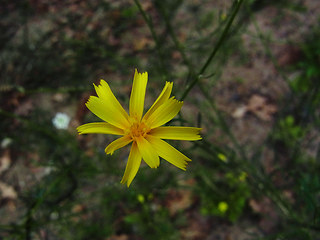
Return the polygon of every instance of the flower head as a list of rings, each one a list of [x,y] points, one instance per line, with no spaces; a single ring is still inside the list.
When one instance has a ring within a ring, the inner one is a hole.
[[[183,140],[195,141],[202,139],[198,132],[202,129],[193,127],[162,126],[175,117],[182,107],[183,103],[170,96],[173,86],[173,82],[166,82],[165,86],[159,96],[143,117],[145,95],[148,78],[147,72],[140,74],[136,69],[135,71],[129,106],[129,115],[123,108],[113,94],[108,84],[103,79],[98,86],[94,85],[96,92],[98,96],[91,96],[86,104],[89,110],[105,122],[88,123],[77,127],[79,134],[98,133],[120,135],[121,137],[110,143],[105,150],[106,154],[113,154],[114,151],[131,143],[132,144],[125,171],[121,183],[127,183],[128,188],[129,187],[139,168],[142,160],[152,168],[157,168],[160,163],[159,157],[161,157],[182,170],[186,170],[187,162],[191,160],[162,139]]]

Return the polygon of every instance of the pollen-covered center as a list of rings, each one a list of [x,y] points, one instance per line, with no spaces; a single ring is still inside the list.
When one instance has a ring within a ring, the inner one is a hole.
[[[128,135],[130,135],[132,139],[136,138],[137,137],[144,137],[150,130],[150,128],[143,122],[133,122],[130,127],[128,131]]]

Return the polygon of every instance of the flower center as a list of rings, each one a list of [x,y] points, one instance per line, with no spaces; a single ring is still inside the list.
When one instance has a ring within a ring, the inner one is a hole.
[[[150,128],[143,122],[134,121],[131,125],[129,129],[127,134],[130,135],[131,138],[134,139],[137,137],[144,137],[150,130]]]

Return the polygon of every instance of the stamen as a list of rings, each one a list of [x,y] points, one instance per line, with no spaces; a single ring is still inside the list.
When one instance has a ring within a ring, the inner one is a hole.
[[[135,121],[131,121],[132,124],[131,124],[130,128],[129,128],[127,133],[133,140],[137,137],[145,137],[145,136],[150,130],[150,128],[143,122],[138,122],[135,118]]]

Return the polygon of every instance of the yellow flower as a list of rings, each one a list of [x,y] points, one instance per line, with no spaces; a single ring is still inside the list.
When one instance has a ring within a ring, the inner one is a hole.
[[[161,127],[176,116],[184,103],[177,100],[173,97],[169,98],[172,90],[173,82],[166,82],[165,86],[159,96],[143,117],[145,95],[148,78],[147,72],[141,74],[135,71],[129,106],[129,114],[125,111],[112,92],[108,84],[102,79],[99,86],[94,85],[98,97],[91,95],[86,105],[89,110],[105,122],[88,123],[77,127],[79,134],[96,133],[119,135],[122,136],[109,144],[105,150],[106,154],[113,154],[114,151],[132,142],[132,144],[125,171],[121,183],[127,183],[128,188],[137,173],[142,159],[152,168],[157,168],[160,163],[159,157],[161,157],[182,170],[186,170],[187,162],[191,160],[162,139],[185,140],[193,141],[202,139],[199,133],[202,128],[189,127],[167,126]]]

